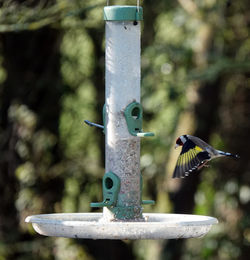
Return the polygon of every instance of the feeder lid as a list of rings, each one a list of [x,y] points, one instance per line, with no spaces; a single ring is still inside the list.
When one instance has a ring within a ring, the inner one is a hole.
[[[104,20],[109,21],[139,21],[143,20],[143,9],[142,7],[132,6],[123,6],[115,5],[113,6],[108,6],[104,7]]]

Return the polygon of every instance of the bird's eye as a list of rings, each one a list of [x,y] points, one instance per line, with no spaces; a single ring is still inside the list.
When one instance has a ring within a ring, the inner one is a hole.
[[[183,145],[183,143],[179,137],[176,141],[176,144],[181,145]]]

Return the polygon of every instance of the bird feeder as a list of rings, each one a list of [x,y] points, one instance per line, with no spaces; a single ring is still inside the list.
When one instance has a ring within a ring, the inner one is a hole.
[[[75,238],[98,239],[167,239],[197,237],[205,235],[210,229],[213,224],[217,223],[217,219],[212,217],[195,215],[143,213],[142,204],[154,204],[154,200],[142,200],[142,176],[140,170],[140,139],[154,136],[153,132],[143,132],[142,126],[143,116],[143,110],[140,101],[140,85],[141,77],[140,54],[140,37],[141,33],[140,24],[143,19],[143,8],[138,6],[105,6],[104,11],[104,19],[106,23],[105,74],[106,86],[105,105],[103,110],[104,118],[105,148],[105,172],[102,183],[103,195],[103,201],[91,203],[91,207],[98,207],[103,209],[103,213],[69,213],[36,215],[27,217],[25,221],[32,224],[35,230],[42,235]]]

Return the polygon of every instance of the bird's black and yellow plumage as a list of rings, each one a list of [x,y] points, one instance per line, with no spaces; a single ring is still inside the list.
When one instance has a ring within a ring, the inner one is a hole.
[[[241,158],[239,155],[221,151],[214,148],[199,138],[194,136],[188,135],[182,135],[176,139],[176,147],[182,146],[182,150],[178,158],[175,169],[173,174],[173,178],[183,178],[187,176],[192,172],[200,169],[206,165],[206,163],[212,159],[220,157],[231,157],[237,159]]]
[[[202,165],[205,162],[211,159],[211,157],[209,153],[201,148],[200,146],[196,145],[193,141],[189,139],[184,144],[182,148],[182,150],[178,158],[175,169],[173,174],[173,178],[182,178],[189,175],[192,172],[198,169],[198,167]]]

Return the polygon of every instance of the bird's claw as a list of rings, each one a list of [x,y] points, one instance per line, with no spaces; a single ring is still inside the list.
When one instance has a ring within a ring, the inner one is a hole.
[[[209,168],[211,166],[206,164],[208,162],[205,162],[201,164],[198,168],[198,170],[199,170],[204,167]]]

